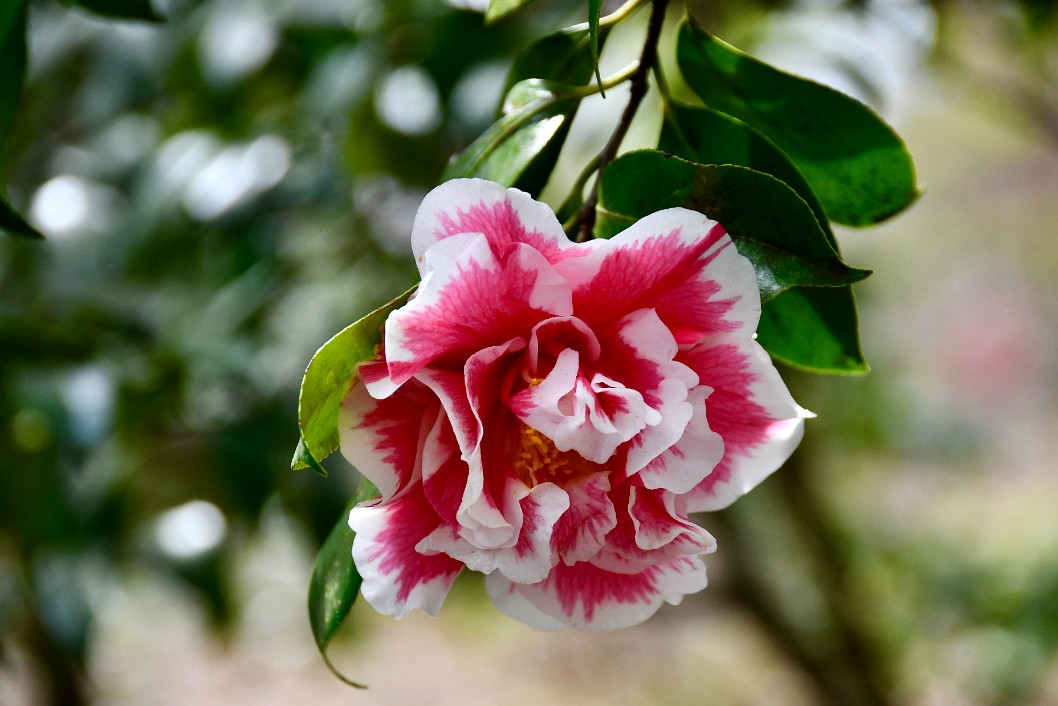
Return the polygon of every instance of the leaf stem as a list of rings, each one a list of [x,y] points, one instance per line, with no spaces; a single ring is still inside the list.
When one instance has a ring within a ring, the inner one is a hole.
[[[591,193],[579,211],[578,218],[580,225],[576,242],[585,242],[590,239],[595,222],[596,208],[601,180],[606,167],[615,156],[647,91],[647,77],[657,58],[657,46],[669,0],[652,0],[651,14],[638,67],[633,73],[630,79],[629,101],[610,139],[599,155],[597,174]]]
[[[608,27],[616,24],[623,20],[632,14],[644,4],[648,0],[630,0],[611,13],[599,19],[599,27]],[[584,22],[569,27],[563,31],[567,32],[588,30],[590,23]]]

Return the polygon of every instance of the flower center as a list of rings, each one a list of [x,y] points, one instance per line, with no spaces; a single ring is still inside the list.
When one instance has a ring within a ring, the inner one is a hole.
[[[553,482],[561,485],[605,470],[605,466],[589,461],[575,451],[560,451],[549,438],[537,430],[521,423],[518,444],[514,460],[514,470],[521,480],[531,487],[547,482]]]

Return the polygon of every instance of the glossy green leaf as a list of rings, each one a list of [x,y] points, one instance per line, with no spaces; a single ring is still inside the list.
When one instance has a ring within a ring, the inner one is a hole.
[[[144,20],[157,22],[163,20],[154,10],[149,0],[75,0],[76,4],[97,14],[115,18]]]
[[[505,103],[505,114],[462,152],[454,157],[443,174],[442,181],[463,177],[480,177],[508,186],[516,186],[534,194],[538,193],[544,184],[557,157],[556,142],[559,149],[580,98],[569,86],[539,79],[530,79],[519,82],[508,93]]]
[[[644,216],[664,208],[683,207],[696,210],[721,223],[731,236],[740,253],[752,261],[756,271],[762,300],[767,300],[794,286],[839,286],[862,280],[869,272],[849,267],[841,261],[807,205],[790,187],[771,176],[744,167],[731,165],[699,165],[653,149],[624,154],[607,167],[601,184],[596,232],[597,237],[610,237]]]
[[[299,399],[298,419],[301,435],[301,440],[309,457],[319,463],[337,449],[339,443],[337,421],[340,404],[348,391],[356,381],[357,364],[376,356],[375,348],[381,340],[383,323],[391,312],[406,303],[414,290],[413,288],[341,331],[324,344],[313,356],[303,378]],[[303,455],[296,452],[291,467],[312,466]]]
[[[658,148],[698,164],[726,164],[742,166],[771,175],[793,189],[810,207],[822,229],[833,242],[826,213],[808,183],[789,159],[777,146],[752,127],[733,117],[711,109],[668,103],[665,107],[664,118]]]
[[[602,0],[588,0],[588,20],[593,66],[596,78],[601,88],[602,80],[599,71],[599,55],[600,51],[599,30],[599,24],[602,7]]]
[[[833,221],[859,226],[880,222],[907,207],[918,195],[913,162],[899,137],[871,110],[854,99],[828,87],[780,71],[749,56],[713,37],[689,18],[680,27],[677,45],[678,64],[688,85],[710,107],[736,117],[756,128],[785,152],[807,180]]]
[[[493,23],[519,10],[535,0],[490,0],[488,7],[485,14],[485,22],[489,24]]]
[[[505,94],[521,81],[537,79],[575,85],[586,85],[591,78],[595,66],[592,50],[592,37],[586,28],[566,28],[536,41],[516,56],[508,76]],[[495,160],[514,168],[515,174],[498,175],[508,179],[514,176],[515,180],[507,184],[538,196],[554,170],[578,105],[579,101],[568,101],[549,109],[549,117],[561,116],[562,122],[556,129],[551,125],[532,127],[521,139],[530,144],[530,150],[513,150],[523,159],[529,159],[528,164],[519,166],[517,158],[512,162],[509,157]],[[609,34],[609,27],[601,27],[597,34],[598,46],[602,46]],[[544,146],[533,154],[533,150],[545,142]]]
[[[869,372],[869,367],[862,353],[858,335],[858,320],[855,302],[851,287],[829,288],[799,288],[788,291],[763,305],[761,319],[758,328],[758,341],[775,358],[787,364],[810,371],[837,374],[862,375]]]
[[[352,558],[352,545],[355,534],[348,526],[349,511],[357,504],[378,495],[378,489],[365,478],[319,550],[314,564],[308,592],[308,610],[311,627],[316,644],[326,664],[336,676],[346,683],[359,688],[366,688],[361,684],[350,680],[337,671],[327,655],[327,649],[334,635],[345,621],[355,601],[362,582]]]
[[[542,79],[575,85],[584,85],[589,81],[594,71],[592,34],[586,28],[569,27],[560,31],[540,38],[518,54],[515,58],[507,78],[506,91],[519,82],[531,78]],[[597,33],[597,47],[601,49],[609,34],[610,26],[602,26]]]

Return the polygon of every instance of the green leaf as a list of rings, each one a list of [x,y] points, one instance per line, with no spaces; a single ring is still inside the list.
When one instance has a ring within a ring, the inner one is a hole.
[[[710,107],[736,117],[753,126],[784,151],[809,182],[832,220],[859,227],[881,221],[909,206],[919,194],[912,160],[900,138],[874,112],[854,99],[828,87],[780,71],[749,56],[715,38],[688,17],[680,27],[677,45],[678,64],[688,85]]]
[[[442,177],[443,181],[463,177],[480,177],[508,186],[516,186],[536,195],[542,188],[550,174],[580,97],[571,87],[540,79],[529,79],[517,83],[508,93],[505,102],[505,114],[462,152],[452,158]]]
[[[789,365],[810,371],[836,374],[865,375],[870,369],[862,353],[858,336],[858,320],[854,298],[851,287],[836,288],[795,288],[764,304],[758,331],[758,341],[775,358]]]
[[[291,469],[296,471],[310,468],[315,472],[322,477],[327,477],[328,473],[309,451],[305,443],[304,439],[299,437],[299,441],[291,461]]]
[[[491,0],[485,14],[485,20],[486,24],[491,24],[519,10],[535,0]]]
[[[3,197],[0,197],[0,228],[12,235],[33,239],[44,239],[43,235],[24,220],[7,202]]]
[[[363,479],[355,495],[346,506],[345,510],[319,550],[314,565],[308,593],[308,613],[314,638],[321,655],[330,670],[344,682],[358,688],[366,687],[350,680],[338,672],[327,655],[327,648],[334,635],[345,621],[355,601],[362,582],[352,558],[352,545],[355,534],[348,526],[349,511],[360,502],[377,496],[378,492],[374,485]]]
[[[825,211],[803,176],[784,153],[758,131],[740,120],[712,109],[686,106],[675,103],[666,103],[658,149],[700,164],[726,164],[742,166],[771,175],[791,188],[808,204],[829,240],[834,243]]]
[[[591,52],[595,76],[601,88],[602,82],[601,76],[599,72],[599,55],[600,51],[599,32],[599,22],[601,14],[602,4],[602,0],[588,0],[588,15],[589,31],[591,43]]]
[[[356,381],[356,369],[358,364],[375,356],[375,348],[382,338],[382,325],[392,311],[406,303],[415,287],[339,332],[322,346],[313,356],[303,378],[299,399],[298,419],[301,435],[301,442],[310,457],[318,463],[335,451],[339,443],[337,420],[341,402]],[[295,452],[292,468],[311,466],[303,454]]]
[[[563,84],[585,85],[591,79],[595,65],[592,52],[592,37],[586,28],[566,28],[538,40],[517,55],[508,74],[505,95],[518,83],[530,79],[542,79],[557,87]],[[505,165],[508,173],[497,174],[509,186],[514,186],[537,196],[546,184],[557,162],[579,102],[575,100],[569,100],[553,107],[538,119],[561,116],[562,123],[555,130],[553,124],[532,126],[519,138],[527,144],[520,149],[514,145],[507,148],[515,154],[499,154],[490,166]],[[609,34],[609,27],[601,27],[597,34],[598,46],[602,46]],[[483,136],[478,142],[488,144],[488,140]],[[502,128],[493,125],[495,132],[502,132]],[[509,107],[510,101],[504,101],[504,109]]]
[[[585,85],[590,79],[595,69],[592,34],[586,28],[568,27],[558,32],[542,37],[530,45],[516,56],[508,75],[505,92],[520,81],[535,78],[575,85]],[[609,35],[610,27],[605,25],[598,30],[596,48],[601,49]]]
[[[145,20],[159,23],[163,19],[155,12],[149,0],[75,0],[76,4],[97,14],[115,18]]]
[[[683,207],[698,211],[721,223],[730,235],[740,253],[750,259],[757,273],[761,299],[765,301],[794,286],[839,286],[862,280],[869,272],[846,266],[830,244],[809,207],[790,187],[771,176],[744,167],[731,165],[699,165],[655,150],[642,150],[623,155],[607,167],[600,187],[599,212],[596,224],[596,237],[610,237],[640,218],[664,208]]]

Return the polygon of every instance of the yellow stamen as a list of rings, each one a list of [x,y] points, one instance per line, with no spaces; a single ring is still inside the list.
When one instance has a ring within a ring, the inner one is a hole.
[[[526,425],[521,424],[517,450],[515,455],[514,464],[515,471],[522,480],[531,487],[546,482],[561,483],[574,480],[605,470],[604,466],[589,461],[574,451],[559,451],[550,439],[540,432]]]

